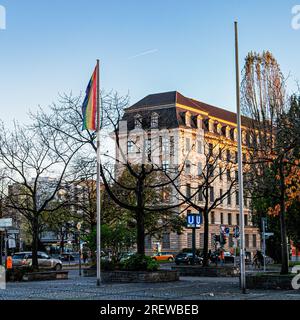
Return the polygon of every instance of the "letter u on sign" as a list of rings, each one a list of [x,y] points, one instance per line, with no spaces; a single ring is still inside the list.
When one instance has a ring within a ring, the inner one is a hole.
[[[189,215],[188,218],[188,224],[194,224],[194,216]]]

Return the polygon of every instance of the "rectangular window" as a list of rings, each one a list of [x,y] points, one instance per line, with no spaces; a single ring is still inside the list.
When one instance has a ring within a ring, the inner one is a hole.
[[[248,216],[246,213],[244,216],[244,222],[245,226],[248,226]]]
[[[169,139],[166,137],[162,137],[162,153],[166,155],[169,153]]]
[[[174,136],[171,136],[170,139],[170,156],[174,156],[175,152],[175,147]]]
[[[219,152],[218,156],[219,160],[222,160],[222,150],[223,149],[219,148]]]
[[[239,191],[236,191],[235,195],[236,193],[236,204],[238,207],[239,203]]]
[[[186,174],[191,174],[191,163],[188,159],[186,162],[185,171]]]
[[[141,152],[140,141],[140,137],[138,137],[140,136],[136,137],[136,144],[135,142],[136,148],[136,153],[140,153]]]
[[[235,179],[237,182],[239,177],[238,176],[238,171],[235,171]]]
[[[235,163],[238,163],[238,152],[235,152]]]
[[[212,210],[211,215],[211,224],[215,224],[215,214]]]
[[[210,202],[214,202],[214,187],[210,187]]]
[[[232,214],[230,213],[228,213],[228,225],[232,225]]]
[[[145,152],[147,155],[151,155],[151,139],[146,139],[145,142]]]
[[[224,223],[224,215],[222,211],[220,214],[220,222],[222,226]]]
[[[236,225],[240,225],[240,221],[239,220],[240,215],[238,214],[236,214]]]
[[[245,234],[245,247],[248,248],[249,248],[249,234]]]
[[[198,176],[202,176],[202,163],[200,162],[198,162]]]
[[[197,152],[200,154],[202,154],[202,144],[200,140],[198,140],[197,145]]]
[[[209,156],[212,156],[213,154],[213,144],[210,143],[209,146]]]
[[[257,246],[257,238],[256,234],[253,234],[252,243],[253,248],[256,248]]]
[[[214,168],[212,164],[208,164],[208,171],[209,177],[214,177]]]
[[[223,197],[222,199],[223,193],[223,189],[220,189],[220,198],[221,200],[220,202],[222,205],[223,201]]]
[[[165,249],[170,249],[170,233],[164,233],[162,239],[162,248]]]
[[[191,148],[190,145],[190,138],[187,138],[185,139],[186,143],[186,151],[189,152]]]
[[[231,181],[231,174],[230,169],[227,169],[226,173],[227,171],[227,181]]]
[[[231,194],[228,194],[227,199],[227,204],[230,205],[231,205]]]
[[[165,171],[169,170],[169,161],[164,160],[163,162],[162,160],[162,170]]]
[[[202,186],[199,185],[198,188],[199,188],[198,195],[198,201],[203,201],[203,190]]]
[[[133,153],[134,151],[134,142],[130,140],[127,142],[127,145],[128,153]]]
[[[189,198],[191,197],[191,186],[192,185],[188,184],[186,186],[186,197]]]
[[[219,179],[222,180],[223,180],[223,169],[221,168],[219,168]]]
[[[229,149],[227,149],[226,152],[226,158],[229,163],[231,159],[231,153]]]
[[[200,249],[203,249],[204,247],[204,233],[200,233]]]

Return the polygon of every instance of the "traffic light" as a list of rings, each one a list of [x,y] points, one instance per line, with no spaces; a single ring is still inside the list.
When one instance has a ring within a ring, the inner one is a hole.
[[[214,235],[214,241],[215,243],[220,242],[220,236],[218,235]]]
[[[235,238],[239,238],[240,234],[239,232],[239,228],[240,227],[236,226],[234,228],[234,236]]]

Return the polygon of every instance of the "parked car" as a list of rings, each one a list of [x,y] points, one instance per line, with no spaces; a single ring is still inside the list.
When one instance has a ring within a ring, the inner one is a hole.
[[[173,254],[165,253],[159,253],[157,254],[156,254],[151,257],[153,260],[160,261],[170,261],[170,262],[174,261],[174,256]]]
[[[187,252],[182,252],[184,253],[180,253],[175,257],[175,261],[176,265],[183,264],[192,264],[193,258],[193,253]],[[203,260],[204,259],[196,255],[195,256],[195,264],[201,264]]]
[[[58,258],[63,261],[75,261],[75,256],[73,254],[69,253],[64,253],[60,254]]]
[[[50,256],[46,253],[38,251],[38,263],[40,268],[43,269],[52,269],[57,270],[57,271],[62,269],[62,261],[58,259],[55,259]],[[24,267],[31,266],[32,264],[32,253],[30,252],[19,252],[14,254],[12,258],[13,262],[13,267]]]

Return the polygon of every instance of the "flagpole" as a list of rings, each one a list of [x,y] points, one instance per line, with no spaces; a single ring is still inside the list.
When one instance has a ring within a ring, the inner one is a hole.
[[[236,94],[237,116],[238,143],[238,174],[239,196],[239,208],[240,230],[240,284],[242,293],[246,293],[245,263],[245,238],[244,221],[243,198],[243,175],[242,152],[242,145],[241,122],[240,99],[240,85],[239,64],[238,41],[238,25],[236,21],[234,22],[235,32],[235,53],[236,75]]]
[[[99,61],[97,58],[97,132],[97,183],[96,189],[97,191],[97,286],[101,286],[101,204],[100,171],[100,77],[99,79],[100,74],[99,69],[100,69],[99,65]]]

